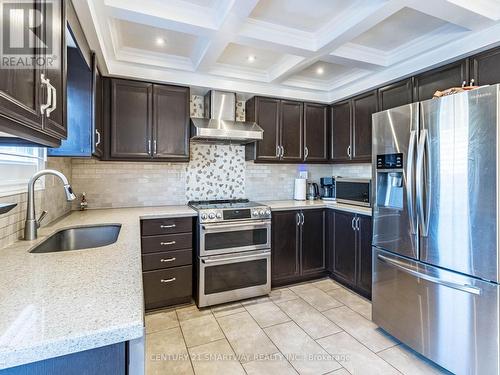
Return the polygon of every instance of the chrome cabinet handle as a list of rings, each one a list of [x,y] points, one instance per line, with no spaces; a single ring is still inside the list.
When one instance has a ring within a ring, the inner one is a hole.
[[[347,154],[350,159],[351,157],[351,148],[350,144],[347,148]]]
[[[154,143],[154,149],[153,154],[155,154],[156,156],[157,152],[157,141],[155,138]]]
[[[438,284],[451,288],[477,295],[481,295],[481,289],[469,284],[461,284],[441,279],[437,277],[409,268],[401,262],[390,258],[380,254],[377,255],[377,259],[389,265],[402,271],[418,278],[422,279]]]
[[[161,279],[160,282],[163,283],[169,283],[175,281],[176,279],[174,276],[173,278],[167,279]]]
[[[303,212],[300,213],[302,219],[301,222],[301,226],[303,226],[305,221],[305,218]]]
[[[299,226],[300,226],[300,220],[301,222],[300,217],[300,213],[297,212],[296,215],[296,225]]]
[[[176,260],[176,257],[171,257],[173,258],[164,259],[160,259],[160,262],[172,262]]]
[[[148,147],[147,145],[148,149],[148,155],[149,155],[153,154],[150,152],[152,151],[151,148],[151,140],[148,140]]]
[[[358,216],[356,219],[356,230],[359,231],[360,229],[360,220]]]
[[[56,88],[49,83],[47,84],[50,90],[52,97],[52,103],[51,107],[46,110],[46,113],[47,117],[50,117],[50,113],[54,111],[57,107],[57,93]]]
[[[430,178],[430,165],[429,158],[430,156],[428,130],[423,128],[420,138],[417,151],[417,166],[416,181],[417,203],[417,208],[420,221],[422,236],[427,238],[428,234],[430,209],[430,197],[427,191],[427,184],[431,181],[425,181]],[[424,205],[424,196],[428,204]],[[424,156],[426,156],[426,161],[424,166]],[[425,178],[425,174],[427,174],[427,179]]]
[[[351,227],[354,231],[355,229],[356,231],[354,223],[356,218],[354,217],[353,216],[351,223]]]
[[[307,146],[304,148],[304,162],[307,158],[309,153]]]
[[[280,156],[280,146],[278,145],[276,145],[276,157],[279,158]]]
[[[285,151],[284,146],[281,146],[281,158],[285,157],[284,156]]]
[[[414,164],[416,141],[416,131],[411,131],[408,149],[407,172],[407,187],[406,185],[407,193],[408,216],[410,223],[410,228],[411,234],[416,234],[416,220],[414,202],[414,182],[413,178],[414,174]]]
[[[95,146],[98,146],[101,142],[101,135],[99,131],[100,130],[95,129],[95,132],[97,136],[97,140],[95,144]]]
[[[41,83],[42,85],[45,84],[47,88],[47,102],[44,104],[40,105],[40,109],[42,116],[48,108],[52,106],[52,95],[50,87],[51,87],[50,83],[50,79],[46,79],[44,74],[41,74],[40,79],[41,77]]]
[[[160,245],[163,246],[173,245],[176,244],[176,241],[169,241],[167,242],[160,242]]]
[[[176,226],[176,224],[171,224],[169,225],[160,225],[161,230],[162,229],[175,228]]]

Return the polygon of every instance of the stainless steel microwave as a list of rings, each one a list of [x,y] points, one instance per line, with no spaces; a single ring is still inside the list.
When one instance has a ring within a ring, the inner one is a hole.
[[[366,179],[346,178],[338,177],[336,180],[336,201],[339,203],[344,203],[358,205],[362,206],[371,207],[371,179]]]

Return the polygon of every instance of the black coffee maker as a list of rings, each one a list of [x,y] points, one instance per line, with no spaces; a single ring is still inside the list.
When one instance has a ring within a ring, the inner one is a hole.
[[[321,177],[320,180],[321,189],[322,189],[321,199],[326,200],[335,200],[336,195],[335,194],[335,178],[333,177]]]

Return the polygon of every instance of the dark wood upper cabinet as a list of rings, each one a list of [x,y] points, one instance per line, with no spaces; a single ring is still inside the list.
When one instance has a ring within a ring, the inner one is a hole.
[[[357,263],[358,268],[356,272],[357,276],[356,286],[364,292],[365,296],[370,296],[372,287],[372,246],[371,248],[372,240],[372,220],[370,216],[358,215],[358,242],[357,246],[359,259]]]
[[[273,283],[279,283],[300,276],[300,269],[299,248],[300,250],[299,238],[298,213],[299,211],[291,210],[289,211],[278,211],[272,213],[272,258],[271,262],[272,272],[271,271]]]
[[[278,161],[278,147],[280,144],[280,100],[275,98],[253,97],[246,102],[246,120],[256,122],[264,131],[264,135],[262,140],[246,146],[246,158],[257,161]]]
[[[183,87],[154,85],[153,90],[154,103],[153,104],[153,153],[155,158],[174,159],[185,161],[189,161],[189,140],[190,134],[189,111],[189,88]]]
[[[344,162],[350,160],[351,150],[351,100],[340,102],[331,106],[331,130],[330,134],[331,144],[331,153],[330,157],[332,161]]]
[[[469,79],[468,69],[469,59],[464,59],[453,63],[421,74],[414,77],[414,101],[422,101],[431,99],[437,90],[444,90],[453,87],[461,87],[464,82],[468,85]]]
[[[302,162],[304,145],[303,140],[303,103],[293,101],[281,100],[280,121],[280,135],[282,151],[281,159],[286,162]]]
[[[500,48],[495,48],[472,57],[470,61],[470,80],[474,80],[473,85],[484,85],[500,83]]]
[[[301,273],[304,275],[313,272],[320,272],[326,270],[325,247],[325,211],[322,209],[311,209],[302,211],[303,216],[301,250]]]
[[[383,87],[378,90],[378,110],[382,111],[397,107],[408,104],[413,102],[413,88],[412,77]]]
[[[353,223],[355,215],[351,213],[339,211],[334,211],[334,223],[333,264],[332,266],[334,275],[346,283],[353,285],[356,283],[356,233],[353,228]]]
[[[329,156],[328,143],[329,121],[329,106],[325,105],[310,103],[304,103],[304,161],[321,162],[328,161]]]
[[[351,159],[355,161],[366,162],[371,162],[372,136],[372,114],[377,112],[377,91],[372,91],[372,92],[355,97],[352,101],[352,136]]]
[[[138,158],[145,159],[150,158],[152,154],[151,126],[152,122],[152,91],[153,85],[150,83],[117,79],[111,79],[111,96],[110,153],[110,158],[134,159]]]

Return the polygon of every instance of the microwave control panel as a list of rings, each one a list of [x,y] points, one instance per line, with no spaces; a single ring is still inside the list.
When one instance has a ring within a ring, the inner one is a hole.
[[[377,155],[377,169],[398,169],[403,168],[403,153],[395,153],[393,154],[387,154]]]

